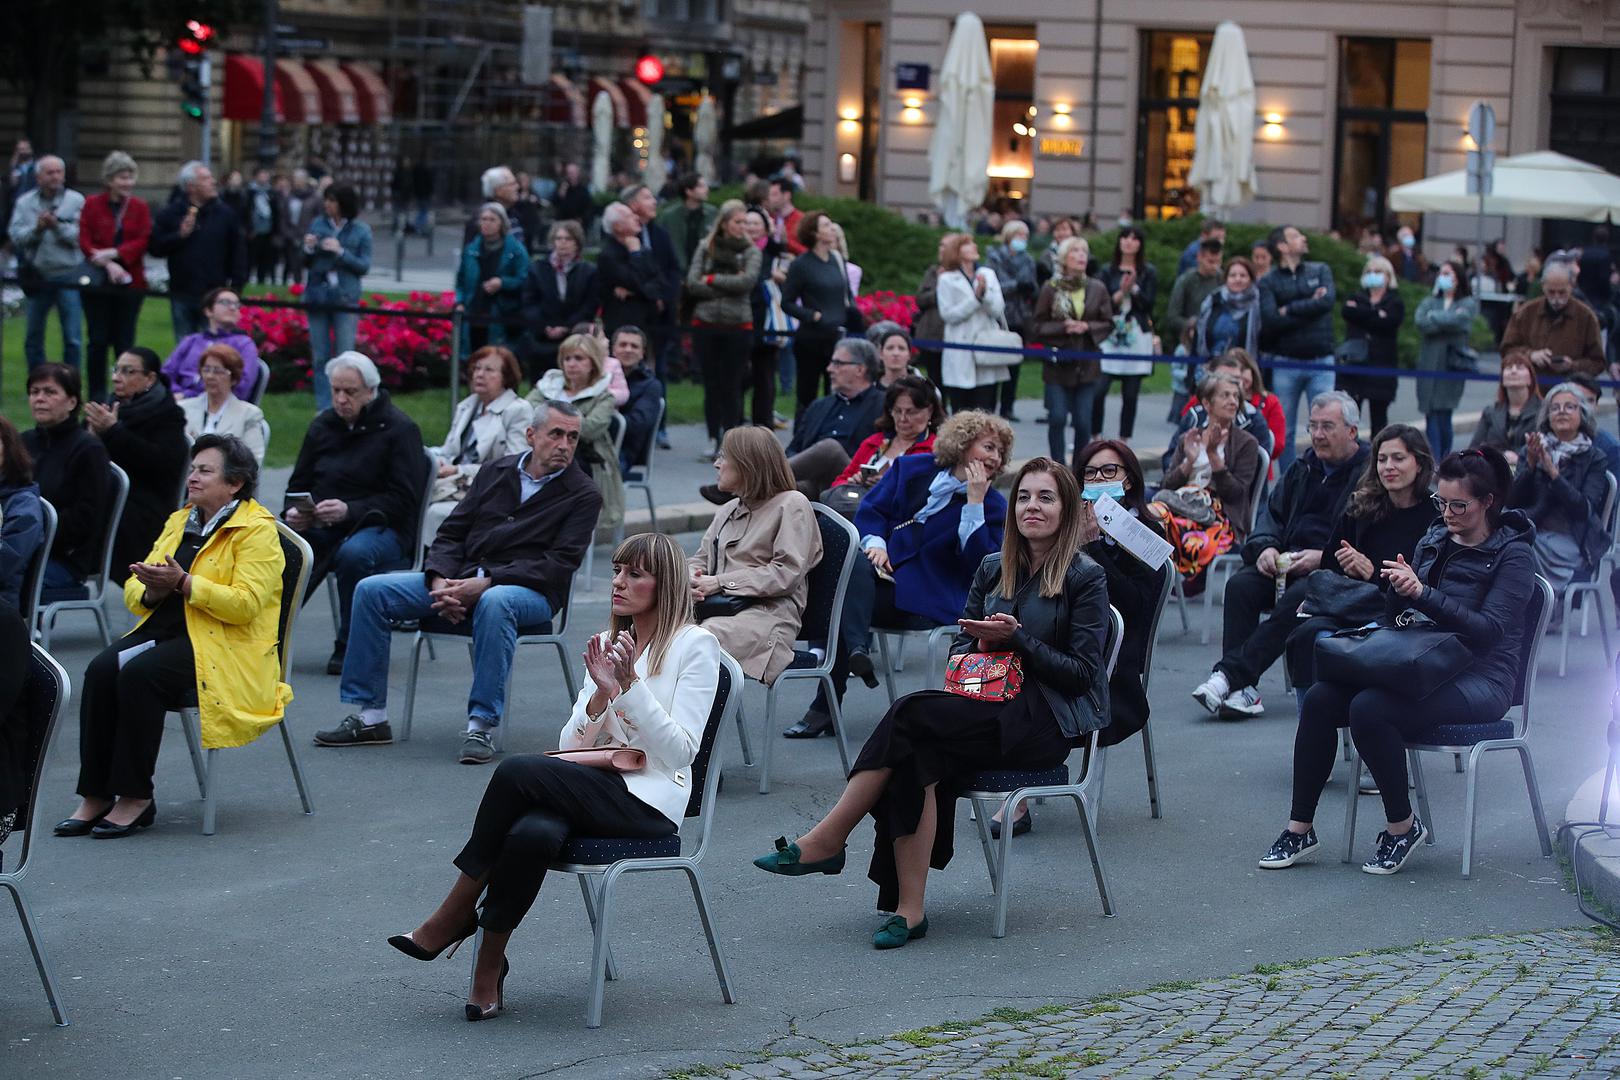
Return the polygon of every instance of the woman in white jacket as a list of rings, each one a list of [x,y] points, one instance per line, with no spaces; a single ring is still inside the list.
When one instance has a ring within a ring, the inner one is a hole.
[[[937,306],[944,323],[944,341],[948,344],[942,355],[942,380],[952,412],[978,408],[992,412],[996,411],[996,387],[1010,376],[1008,364],[979,365],[971,347],[950,347],[956,343],[971,344],[985,331],[1003,326],[1004,300],[995,271],[979,265],[979,251],[971,234],[953,234],[941,242],[943,257],[937,285]]]
[[[241,439],[262,466],[266,448],[266,427],[262,411],[258,406],[235,396],[233,389],[243,377],[244,361],[237,349],[220,341],[206,346],[198,358],[198,370],[205,392],[179,401],[180,408],[185,417],[185,434],[190,443],[205,434],[231,435]]]
[[[515,393],[522,380],[521,366],[513,353],[503,346],[484,346],[473,353],[468,362],[468,381],[473,392],[457,405],[448,435],[441,446],[430,449],[438,461],[434,492],[423,537],[424,546],[431,543],[440,525],[466,493],[479,469],[486,463],[529,449],[525,434],[533,419],[533,406]]]
[[[562,729],[559,744],[563,750],[626,746],[645,753],[645,767],[628,773],[592,768],[556,757],[532,754],[509,757],[497,767],[482,799],[468,843],[453,862],[461,872],[443,903],[412,933],[391,937],[388,943],[415,959],[432,960],[482,927],[484,934],[464,1015],[469,1020],[493,1019],[501,1009],[508,937],[535,901],[547,868],[573,838],[659,838],[676,834],[693,789],[691,772],[719,684],[720,648],[713,635],[694,624],[685,556],[671,536],[653,533],[629,537],[614,552],[610,627],[589,640],[584,656],[589,677]]]

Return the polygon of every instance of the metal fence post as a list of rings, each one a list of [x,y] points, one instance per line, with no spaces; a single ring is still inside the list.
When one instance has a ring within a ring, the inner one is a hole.
[[[448,383],[450,388],[449,405],[450,419],[453,425],[455,410],[459,401],[459,380],[462,344],[463,311],[459,307],[453,311],[451,324],[452,338],[450,356],[450,370]]]
[[[403,282],[403,262],[405,251],[405,235],[403,227],[396,227],[395,234],[396,281]]]

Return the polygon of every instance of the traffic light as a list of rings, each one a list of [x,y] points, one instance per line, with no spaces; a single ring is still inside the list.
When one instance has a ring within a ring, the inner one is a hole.
[[[215,40],[215,30],[211,25],[197,20],[189,20],[184,25],[175,42],[175,54],[171,54],[170,68],[180,85],[182,113],[199,124],[204,121],[207,113],[209,89],[205,72],[208,50]]]
[[[664,64],[656,55],[643,55],[635,64],[635,75],[640,82],[649,86],[657,84],[664,78],[665,72]]]

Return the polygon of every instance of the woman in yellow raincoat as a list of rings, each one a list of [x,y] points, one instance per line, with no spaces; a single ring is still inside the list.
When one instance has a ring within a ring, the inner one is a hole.
[[[124,602],[141,620],[130,633],[101,652],[87,668],[81,700],[81,766],[78,809],[54,828],[57,836],[125,837],[155,821],[152,780],[166,712],[196,697],[205,748],[235,747],[249,743],[280,720],[293,693],[280,679],[278,640],[284,558],[273,515],[253,498],[259,471],[256,457],[238,438],[208,434],[192,446],[187,505],[170,516],[146,560],[130,565]]]

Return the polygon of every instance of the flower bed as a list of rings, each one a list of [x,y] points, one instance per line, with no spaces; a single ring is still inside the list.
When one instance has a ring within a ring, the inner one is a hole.
[[[355,348],[375,361],[385,385],[391,389],[412,390],[447,385],[451,352],[451,323],[447,320],[402,317],[398,315],[367,314],[360,317]],[[311,384],[311,348],[306,313],[296,308],[251,306],[254,296],[245,295],[240,328],[252,338],[271,370],[270,391],[307,390]],[[455,304],[452,293],[412,292],[406,300],[388,300],[378,293],[362,299],[361,305],[387,312],[447,311]],[[303,294],[303,286],[294,286],[289,290],[294,300]]]
[[[857,296],[856,306],[869,326],[880,321],[892,321],[909,330],[918,312],[918,306],[913,295],[900,294],[890,291],[878,291]]]

